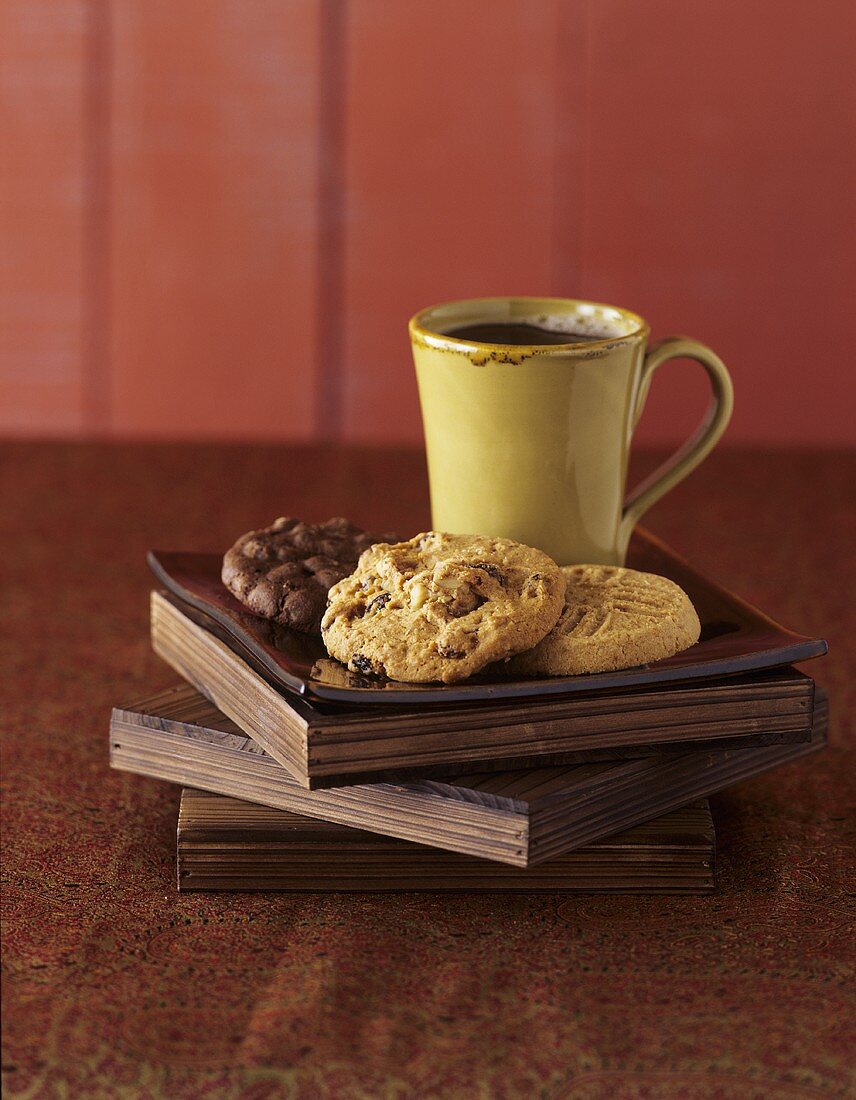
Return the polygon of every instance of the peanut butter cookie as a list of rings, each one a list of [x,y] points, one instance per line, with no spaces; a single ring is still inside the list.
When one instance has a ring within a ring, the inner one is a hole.
[[[561,676],[613,671],[645,664],[671,656],[699,641],[700,628],[699,619],[686,593],[675,583],[663,577],[626,568],[589,565],[578,565],[560,569],[566,581],[565,605],[557,624],[540,643],[506,663],[505,668],[509,673]]]
[[[564,585],[558,566],[545,553],[505,539],[426,532],[406,542],[374,546],[362,555],[355,572],[331,588],[321,630],[329,653],[355,672],[370,673],[405,682],[457,682],[465,679],[489,664],[532,647],[550,631],[561,613]]]

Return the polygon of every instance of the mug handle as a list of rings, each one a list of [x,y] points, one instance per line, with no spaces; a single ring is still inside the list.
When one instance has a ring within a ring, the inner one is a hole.
[[[733,406],[733,389],[730,376],[724,364],[714,352],[702,344],[685,337],[672,337],[660,341],[651,347],[644,360],[631,428],[635,430],[643,411],[654,371],[667,360],[680,357],[691,359],[701,364],[708,374],[712,389],[712,398],[701,424],[685,443],[666,461],[641,482],[626,498],[621,523],[623,546],[627,544],[633,528],[643,514],[658,500],[692,471],[709,453],[722,435],[730,419]]]

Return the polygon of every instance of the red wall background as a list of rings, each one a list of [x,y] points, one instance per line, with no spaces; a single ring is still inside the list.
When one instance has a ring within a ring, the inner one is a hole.
[[[2,83],[2,354],[0,432],[21,436],[395,440],[419,438],[419,419],[405,326],[415,309],[442,299],[497,293],[549,293],[611,301],[646,314],[658,335],[685,332],[715,346],[731,368],[738,393],[731,442],[831,445],[854,442],[850,356],[854,287],[854,12],[852,0],[800,5],[735,0],[218,0],[10,0],[0,14]],[[684,363],[660,371],[640,434],[649,442],[672,442],[699,414],[704,386]]]

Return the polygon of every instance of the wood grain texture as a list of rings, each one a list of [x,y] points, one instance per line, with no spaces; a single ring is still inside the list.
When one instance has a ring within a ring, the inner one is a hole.
[[[110,728],[110,759],[113,767],[356,828],[521,867],[532,866],[659,815],[819,749],[826,743],[826,698],[819,698],[816,727],[809,743],[715,752],[698,751],[666,757],[498,772],[474,772],[447,780],[427,779],[417,782],[381,783],[308,791],[237,726],[188,685],[178,685],[131,705],[113,710]]]
[[[814,692],[812,679],[791,669],[693,687],[673,686],[652,690],[607,693],[602,696],[548,696],[538,700],[502,700],[500,705],[416,708],[390,713],[390,708],[321,709],[296,696],[277,693],[228,646],[195,623],[157,592],[151,595],[151,628],[154,651],[283,764],[302,786],[342,785],[363,779],[432,771],[445,765],[532,766],[538,763],[561,763],[593,753],[633,751],[636,756],[664,747],[715,746],[719,741],[735,744],[741,737],[769,741],[806,741],[810,729]]]
[[[1,615],[4,623],[3,782],[4,1085],[11,1096],[109,1097],[137,1083],[170,1100],[275,1095],[319,1096],[381,1097],[394,1080],[401,1096],[559,1096],[571,1070],[592,1068],[577,1090],[600,1100],[627,1090],[667,1100],[799,1098],[844,1097],[852,1086],[852,1059],[842,1033],[852,1015],[852,984],[841,984],[853,950],[846,923],[853,837],[856,604],[842,598],[842,579],[853,575],[855,455],[719,451],[656,509],[656,530],[705,569],[800,631],[829,635],[830,656],[807,667],[831,692],[830,749],[753,779],[715,798],[718,893],[702,898],[495,894],[348,895],[175,893],[175,833],[180,787],[109,770],[105,728],[111,708],[175,680],[149,646],[146,550],[167,534],[173,545],[212,550],[289,500],[299,515],[353,514],[367,524],[386,520],[416,530],[427,501],[422,454],[324,448],[8,443],[0,448],[0,525],[5,533]],[[641,1065],[680,1072],[640,1072]]]
[[[178,886],[180,890],[303,890],[320,891],[491,890],[654,893],[707,893],[714,889],[715,834],[707,802],[698,803],[546,863],[535,869],[508,868],[463,855],[456,855],[220,796],[187,789],[183,790],[177,833]]]
[[[200,630],[183,617],[172,614],[171,605],[156,593],[151,594],[152,645],[155,651],[270,753],[298,779],[308,776],[307,751],[307,724],[298,700],[296,706],[289,706],[279,694],[259,677],[247,678],[245,665],[222,642],[210,635],[200,639]],[[198,659],[200,642],[204,644],[205,668],[201,667]]]

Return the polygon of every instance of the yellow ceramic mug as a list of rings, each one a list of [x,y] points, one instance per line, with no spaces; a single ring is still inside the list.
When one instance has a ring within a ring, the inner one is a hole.
[[[632,530],[642,513],[700,463],[722,435],[732,412],[732,386],[726,367],[711,350],[685,337],[670,338],[648,347],[649,327],[642,317],[617,307],[575,300],[522,297],[466,300],[433,307],[416,314],[409,326],[417,374],[428,458],[433,526],[437,530],[508,537],[543,549],[561,564],[585,562],[622,565]],[[670,459],[627,497],[625,489],[630,443],[656,367],[674,357],[694,359],[707,370],[713,391],[712,403],[699,429]],[[556,332],[586,335],[583,343],[494,344],[448,334],[474,324],[530,324]]]

